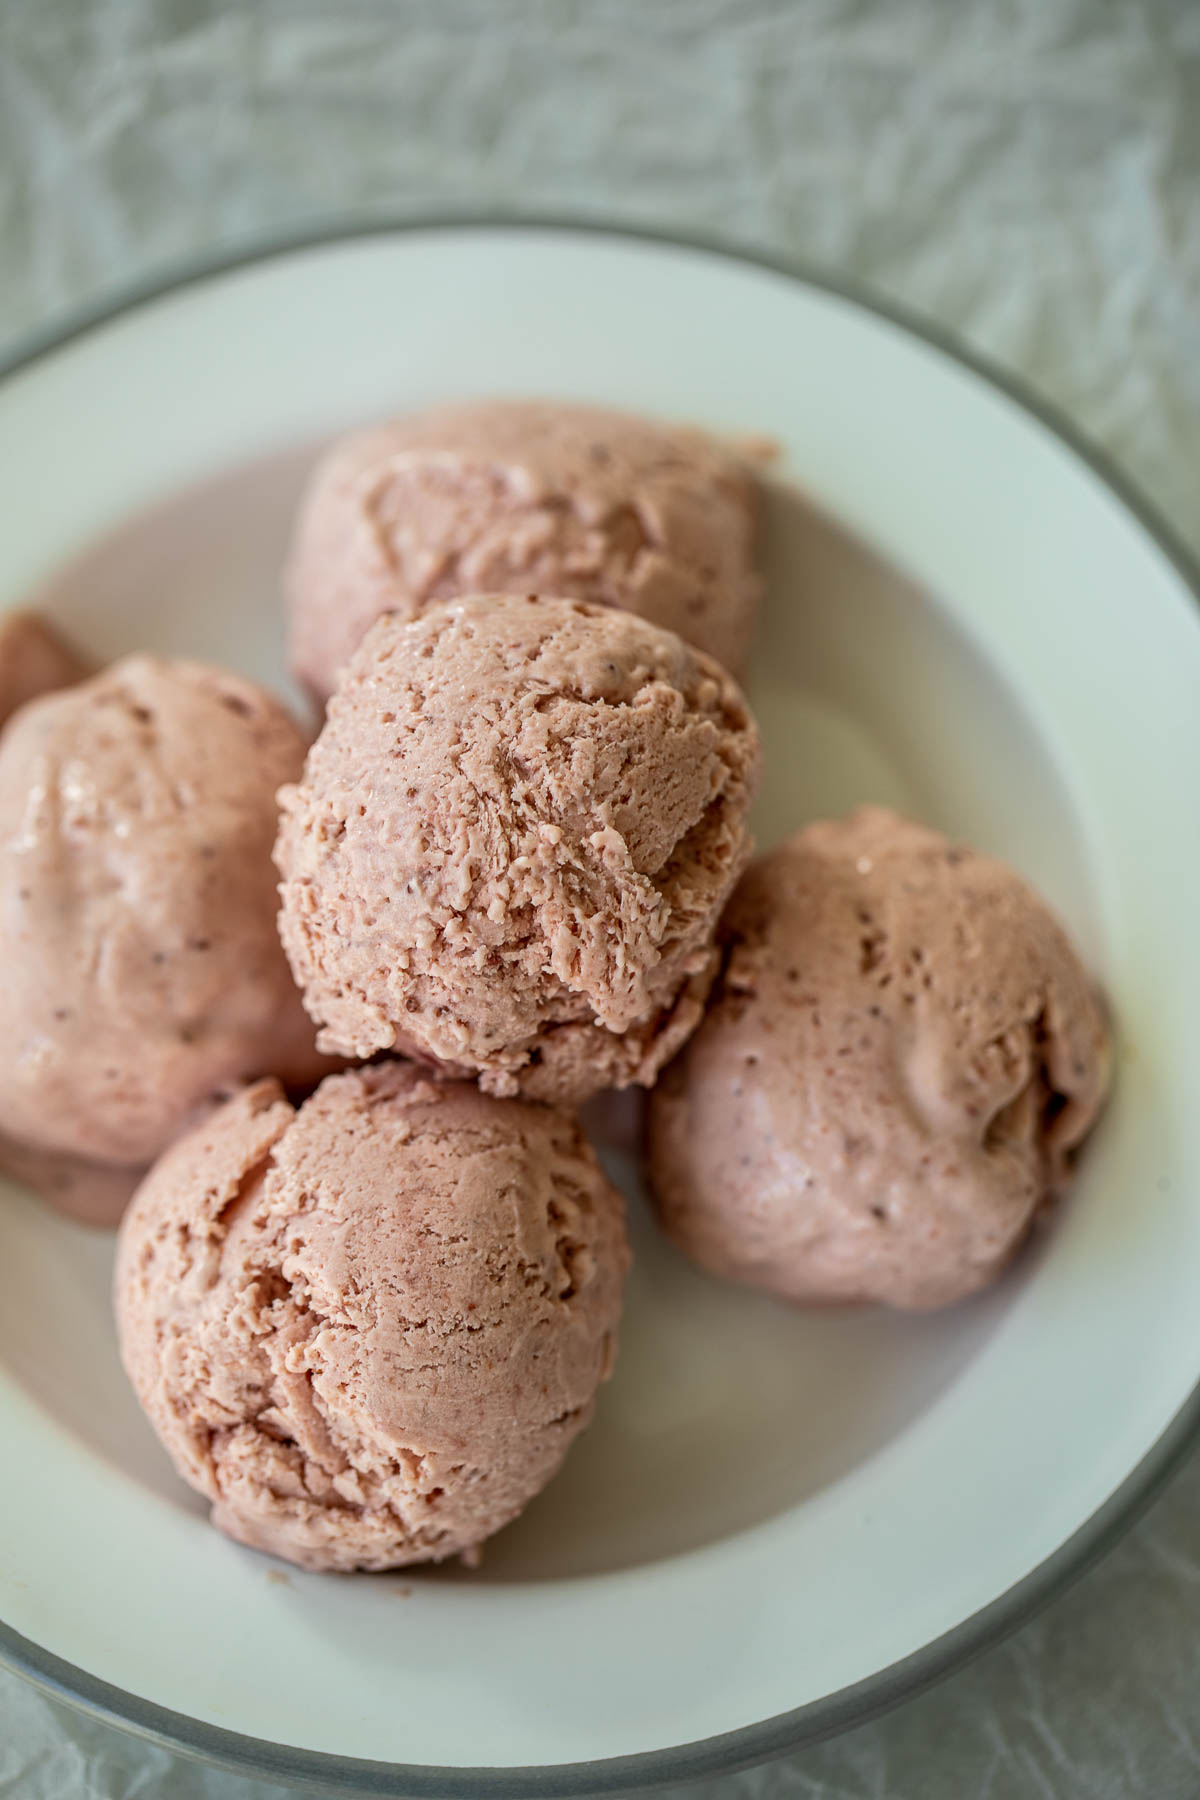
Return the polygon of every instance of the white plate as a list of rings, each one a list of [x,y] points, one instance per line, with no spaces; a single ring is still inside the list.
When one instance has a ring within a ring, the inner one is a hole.
[[[1120,1026],[1120,1088],[1075,1192],[1049,1232],[998,1290],[941,1318],[789,1311],[695,1275],[636,1217],[638,1253],[618,1374],[561,1478],[489,1551],[483,1569],[335,1579],[286,1571],[219,1538],[171,1475],[121,1380],[106,1303],[110,1243],[56,1220],[14,1191],[0,1208],[0,1603],[6,1655],[35,1678],[138,1729],[270,1775],[348,1789],[467,1794],[575,1792],[669,1780],[761,1757],[884,1705],[1001,1629],[1090,1553],[1163,1471],[1189,1428],[1200,1365],[1200,1057],[1195,1023],[1200,628],[1181,567],[1078,452],[978,371],[856,300],[769,268],[695,248],[575,228],[418,228],[291,247],[145,295],[24,357],[0,389],[0,455],[5,491],[0,604],[51,584],[55,611],[101,653],[148,644],[220,658],[280,681],[274,580],[307,444],[348,422],[457,393],[567,394],[777,437],[811,505],[780,496],[772,503],[771,586],[752,689],[769,741],[763,838],[863,797],[893,800],[1014,860],[1057,902],[1105,980]]]

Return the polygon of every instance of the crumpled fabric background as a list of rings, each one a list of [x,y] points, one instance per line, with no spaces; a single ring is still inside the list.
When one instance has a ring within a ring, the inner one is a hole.
[[[6,0],[0,11],[0,346],[175,260],[340,215],[505,207],[609,215],[723,236],[823,263],[928,314],[1031,382],[1112,453],[1197,551],[1200,541],[1200,8],[1190,0],[466,0]],[[1200,1793],[1200,1455],[1120,1546],[1065,1596],[1000,1648],[887,1717],[772,1766],[689,1789],[688,1800],[1029,1800],[1166,1800]],[[0,1673],[0,1795],[32,1800],[263,1800],[285,1791],[190,1764],[88,1721]]]

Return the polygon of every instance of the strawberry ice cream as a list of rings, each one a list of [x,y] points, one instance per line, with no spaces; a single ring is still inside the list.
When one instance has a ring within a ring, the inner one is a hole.
[[[649,1174],[663,1226],[681,1247],[708,1270],[796,1300],[875,1300],[915,1309],[946,1305],[988,1283],[1015,1252],[1039,1209],[1066,1186],[1076,1151],[1098,1116],[1108,1081],[1108,1037],[1095,993],[1065,933],[1031,889],[1005,866],[879,808],[864,808],[844,820],[812,825],[750,868],[721,924],[725,963],[707,1019],[649,1099]]]
[[[275,789],[299,773],[304,751],[299,731],[276,701],[248,680],[199,664],[136,655],[74,688],[25,705],[0,738],[0,1132],[28,1149],[130,1169],[148,1163],[201,1108],[232,1084],[270,1072],[297,1084],[316,1079],[324,1067],[277,939],[271,849],[276,823]]]
[[[758,773],[758,734],[740,691],[721,667],[671,634],[631,614],[577,601],[500,595],[442,603],[410,623],[392,615],[377,621],[344,673],[300,782],[280,792],[281,935],[324,1049],[357,1058],[392,1049],[479,1076],[486,1091],[574,1101],[607,1086],[647,1085],[698,1021],[715,966],[714,935],[718,916],[751,850],[746,820]]]
[[[761,586],[754,569],[757,493],[751,463],[700,432],[589,406],[506,400],[447,406],[348,436],[318,466],[303,502],[286,578],[292,671],[323,701],[370,624],[385,610],[412,619],[434,600],[487,592],[541,592],[623,607],[671,629],[736,671],[747,650]]]
[[[120,1231],[114,1296],[122,1356],[137,1394],[181,1475],[211,1501],[213,1522],[239,1541],[314,1569],[377,1569],[471,1553],[544,1487],[591,1416],[597,1390],[611,1369],[628,1255],[621,1202],[572,1117],[545,1107],[488,1098],[471,1085],[430,1081],[409,1065],[391,1062],[328,1078],[297,1113],[270,1080],[243,1091],[164,1155],[134,1199]]]
[[[44,694],[76,684],[92,672],[92,667],[48,622],[32,611],[15,611],[0,616],[0,729],[21,705]]]

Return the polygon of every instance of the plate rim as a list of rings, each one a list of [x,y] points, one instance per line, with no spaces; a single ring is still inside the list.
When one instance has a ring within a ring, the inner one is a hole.
[[[985,1607],[912,1654],[848,1688],[760,1722],[680,1746],[582,1762],[491,1768],[381,1762],[295,1748],[207,1724],[129,1693],[53,1655],[0,1620],[0,1662],[56,1700],[167,1749],[258,1778],[319,1787],[326,1794],[386,1795],[402,1791],[417,1800],[488,1800],[603,1794],[687,1782],[766,1762],[870,1720],[924,1690],[999,1642],[1103,1557],[1169,1482],[1200,1435],[1200,1388],[1198,1381],[1170,1424],[1105,1502],[1049,1557]],[[249,240],[223,251],[176,260],[45,327],[23,334],[0,359],[0,384],[116,319],[172,294],[268,261],[342,243],[414,234],[492,231],[592,236],[689,251],[763,270],[841,301],[897,327],[967,370],[1029,414],[1082,462],[1146,533],[1200,607],[1200,561],[1125,471],[1036,389],[961,341],[954,332],[856,282],[811,263],[730,239],[607,216],[576,216],[560,212],[441,209],[431,214],[344,216]]]

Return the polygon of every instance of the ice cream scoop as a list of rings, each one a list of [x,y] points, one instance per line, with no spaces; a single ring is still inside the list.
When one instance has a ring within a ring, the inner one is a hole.
[[[736,671],[748,647],[761,585],[755,572],[756,484],[751,463],[704,433],[591,406],[500,400],[446,406],[347,436],[318,464],[301,507],[286,577],[292,671],[323,701],[370,624],[385,610],[411,619],[433,600],[497,591],[553,593],[623,607],[669,628]]]
[[[44,619],[33,611],[15,611],[0,615],[0,730],[21,705],[44,694],[73,685],[92,672],[92,666]]]
[[[501,595],[438,604],[410,623],[392,615],[377,621],[347,667],[299,783],[283,789],[276,858],[282,877],[281,936],[325,1050],[358,1058],[393,1049],[478,1075],[489,1092],[574,1101],[607,1086],[646,1085],[698,1021],[715,966],[716,920],[751,850],[746,820],[758,773],[758,733],[738,687],[720,666],[667,631],[631,614],[578,601]]]
[[[649,1099],[648,1172],[662,1224],[678,1245],[708,1270],[795,1300],[876,1300],[914,1309],[941,1306],[979,1289],[998,1273],[1026,1235],[1035,1213],[1067,1183],[1075,1153],[1101,1109],[1109,1074],[1108,1036],[1096,994],[1067,936],[1038,896],[1008,867],[881,808],[863,808],[843,820],[813,824],[749,868],[722,923],[724,964],[708,1016]]]
[[[120,1166],[147,1165],[195,1113],[232,1084],[270,1072],[301,1084],[325,1070],[277,939],[271,847],[277,822],[275,789],[299,772],[305,747],[297,729],[279,704],[257,685],[207,665],[136,655],[82,684],[24,706],[0,741],[0,1134],[38,1150]]]
[[[470,1084],[431,1082],[410,1065],[392,1062],[329,1077],[297,1113],[270,1080],[243,1091],[165,1154],[135,1197],[120,1230],[114,1292],[121,1353],[136,1392],[180,1474],[211,1501],[213,1522],[241,1542],[315,1569],[380,1569],[472,1552],[541,1490],[591,1416],[597,1390],[611,1369],[628,1253],[621,1204],[572,1116],[549,1108],[486,1097]]]

